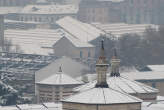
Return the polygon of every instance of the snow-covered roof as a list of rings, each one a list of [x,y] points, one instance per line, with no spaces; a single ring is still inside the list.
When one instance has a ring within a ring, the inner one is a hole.
[[[82,41],[87,42],[89,42],[95,39],[101,35],[99,34],[103,34],[105,33],[111,35],[113,35],[113,37],[120,37],[125,34],[143,34],[148,27],[151,27],[155,29],[158,29],[158,27],[157,25],[147,24],[133,24],[117,23],[109,24],[93,23],[89,24],[81,22],[73,18],[67,16],[61,19],[56,22],[58,25],[69,33],[76,37]],[[110,35],[109,37],[111,37]]]
[[[107,82],[109,86],[109,87],[115,90],[116,90],[127,93],[131,94],[142,93],[158,93],[158,90],[148,86],[144,84],[140,83],[139,82],[130,80],[124,77],[109,77],[107,78]],[[79,92],[81,91],[84,91],[95,87],[96,82],[97,83],[96,79],[95,81],[90,82],[84,85],[78,87],[73,90]]]
[[[85,65],[80,62],[78,62],[70,58],[63,56],[65,57],[62,57],[56,60],[47,66],[43,68],[35,73],[35,81],[38,82],[39,82],[48,77],[53,75],[58,72],[60,66],[62,66],[62,70],[68,74],[69,76],[74,77],[80,76],[83,72],[84,71],[89,71],[90,69],[89,67]]]
[[[147,102],[143,102],[142,105],[142,110],[164,110],[164,103],[160,103],[156,102],[158,103]]]
[[[125,103],[139,103],[143,101],[139,99],[130,95],[120,92],[117,91],[110,88],[93,88],[82,92],[69,97],[69,98],[64,99],[63,102],[81,103],[86,104],[116,104],[120,103],[118,104]]]
[[[48,103],[36,104],[24,104],[12,106],[3,106],[1,107],[0,105],[0,110],[62,110],[62,103],[46,102]]]
[[[95,0],[97,1],[101,1],[99,2],[103,1],[107,1],[116,2],[122,2],[126,0]]]
[[[18,108],[20,108],[20,110],[46,110],[46,107],[42,105],[38,104],[39,105],[35,104],[30,104],[32,105],[28,104],[24,104],[20,105],[17,105]]]
[[[10,40],[12,42],[13,46],[13,47],[17,45],[19,45],[21,49],[24,53],[31,54],[37,54],[46,55],[50,53],[53,53],[52,49],[42,48],[45,47],[52,47],[52,45],[62,37],[61,33],[57,30],[45,29],[37,29],[21,30],[13,30],[9,29],[11,30],[5,30],[5,32],[4,34],[6,39]]]
[[[148,71],[146,72],[136,72],[122,73],[122,76],[124,76],[130,79],[135,80],[163,80],[164,78],[164,72],[156,71]]]
[[[43,105],[47,108],[49,109],[47,110],[62,110],[62,103],[55,103],[51,102],[49,103],[43,103]]]
[[[82,41],[79,39],[78,39],[70,34],[61,29],[60,30],[63,34],[63,36],[69,40],[75,47],[95,47],[93,45],[87,42]],[[54,45],[55,45],[55,44],[54,43]]]
[[[15,106],[5,106],[1,107],[0,105],[0,110],[20,110]]]
[[[17,13],[21,11],[22,9],[22,7],[4,7],[0,6],[0,14],[4,14],[13,13]]]
[[[164,73],[164,65],[148,65],[148,69],[149,68],[153,71],[161,71],[162,72],[163,71]]]
[[[111,34],[115,37],[120,37],[124,34],[136,34],[134,33],[141,35],[139,34],[143,34],[148,27],[151,27],[155,29],[158,29],[158,26],[157,25],[147,24],[129,24],[121,23],[105,24],[97,23],[93,23],[91,24],[101,30],[105,31],[106,33]]]
[[[105,2],[117,2],[115,3],[119,2],[122,2],[126,0],[92,0],[94,3],[94,1]],[[90,0],[82,0],[85,1],[92,1]]]
[[[69,85],[82,84],[82,82],[80,82],[69,76],[63,72],[56,72],[58,73],[54,73],[54,75],[50,76],[47,78],[39,82],[37,82],[37,84],[41,84],[54,85]]]
[[[89,44],[90,43],[80,41],[80,40],[75,38],[71,35],[64,31],[65,30],[59,29],[54,30],[52,29],[38,29],[20,30],[21,29],[17,30],[9,29],[10,30],[5,30],[4,34],[6,39],[10,40],[12,43],[13,49],[17,47],[15,46],[19,45],[20,49],[25,53],[28,54],[32,54],[47,55],[54,52],[53,51],[52,48],[55,43],[64,36],[77,47],[93,47],[93,45]]]
[[[157,96],[157,100],[159,101],[163,101],[164,103],[164,96]]]
[[[65,17],[56,21],[57,24],[67,32],[69,33],[78,39],[83,42],[88,42],[95,39],[101,35],[99,34],[103,34],[104,32],[89,24],[85,23],[83,23],[75,19],[68,16],[66,17]]]
[[[61,5],[57,4],[55,5],[28,5],[25,7],[23,9],[20,13],[25,14],[76,14],[78,11],[78,7],[75,5]]]

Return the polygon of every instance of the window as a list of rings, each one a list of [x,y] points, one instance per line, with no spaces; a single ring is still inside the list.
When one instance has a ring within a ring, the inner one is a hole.
[[[42,20],[40,16],[39,18],[39,22],[43,21]]]
[[[92,56],[91,55],[90,51],[88,51],[88,57]]]
[[[153,89],[154,88],[156,88],[156,83],[154,81],[152,84]]]
[[[83,56],[83,52],[81,50],[80,52],[80,58],[84,57]]]

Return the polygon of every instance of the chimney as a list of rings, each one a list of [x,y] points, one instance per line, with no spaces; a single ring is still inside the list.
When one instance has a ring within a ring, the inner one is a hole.
[[[101,43],[101,51],[100,56],[96,64],[97,79],[97,83],[95,87],[108,88],[108,85],[106,80],[107,78],[106,79],[107,75],[106,75],[109,64],[108,65],[106,59],[105,55],[104,44],[104,40],[102,40]]]

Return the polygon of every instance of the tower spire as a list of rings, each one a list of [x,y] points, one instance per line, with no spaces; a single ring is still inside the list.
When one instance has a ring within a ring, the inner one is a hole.
[[[106,75],[109,64],[108,65],[106,59],[105,54],[104,43],[104,39],[102,39],[101,42],[101,49],[99,59],[97,61],[96,65],[97,79],[97,83],[95,87],[107,88],[108,86],[106,79]]]
[[[111,72],[110,76],[115,77],[119,77],[120,75],[119,70],[120,60],[117,55],[117,51],[115,47],[114,50],[114,51],[111,61]]]

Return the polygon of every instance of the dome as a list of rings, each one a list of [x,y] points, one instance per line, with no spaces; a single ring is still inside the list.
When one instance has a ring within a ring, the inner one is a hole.
[[[80,93],[74,95],[70,97],[63,100],[61,101],[64,102],[86,104],[119,104],[140,103],[142,102],[142,100],[135,97],[127,94],[125,93],[120,92],[110,88],[91,88],[93,89],[89,89]]]
[[[130,80],[124,77],[120,76],[121,77],[109,77],[107,78],[107,82],[110,88],[111,88],[115,90],[119,90],[118,91],[130,94],[147,93],[156,93],[160,92],[156,89],[146,85],[139,82]],[[96,82],[97,83],[96,79],[95,81],[90,82],[84,85],[82,85],[74,89],[75,92],[79,92],[87,90],[95,87]]]
[[[59,73],[58,71],[56,74],[55,74],[39,82],[37,82],[37,84],[41,84],[54,85],[71,85],[78,84],[82,84],[82,82],[78,81],[71,77],[67,75],[63,72],[62,71],[60,67]]]

